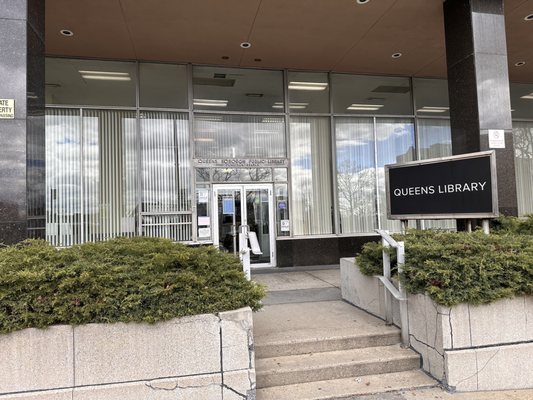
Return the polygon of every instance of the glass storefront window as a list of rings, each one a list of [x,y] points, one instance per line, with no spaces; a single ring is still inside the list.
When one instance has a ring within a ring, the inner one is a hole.
[[[411,96],[410,80],[408,78],[396,77],[385,77],[363,76],[340,74],[332,74],[331,76],[334,113],[339,114],[390,115],[413,115]]]
[[[518,213],[521,216],[533,213],[533,122],[519,122],[515,121],[513,124],[513,134],[515,154],[515,165],[518,203]]]
[[[195,157],[200,158],[281,158],[286,157],[285,138],[285,127],[284,118],[280,117],[239,115],[218,115],[196,114],[194,121],[194,135]]]
[[[413,82],[416,110],[417,115],[426,117],[439,116],[449,116],[449,108],[448,85],[446,80],[430,79],[424,79],[414,78]]]
[[[291,213],[293,233],[297,236],[319,234],[328,234],[333,233],[332,213],[333,209],[332,196],[330,136],[330,120],[326,117],[292,117],[290,123],[291,169],[292,198],[291,203]]]
[[[374,144],[374,126],[372,118],[362,118],[340,117],[335,119],[335,130],[336,144],[338,201],[340,220],[340,233],[372,232],[377,227],[375,157]]]
[[[510,89],[511,101],[512,115],[513,119],[529,119],[533,120],[533,84],[526,84],[510,83]]]
[[[386,229],[392,231],[401,231],[401,225],[399,221],[394,221],[387,218],[385,179],[384,166],[388,164],[404,163],[414,160],[415,151],[414,126],[413,120],[409,119],[393,118],[377,119],[376,124],[377,169],[378,183],[378,199],[380,207],[380,211],[381,229]]]
[[[216,168],[212,170],[212,178],[213,182],[267,182],[272,181],[272,173],[271,169],[267,168],[252,168],[248,169],[244,168]]]
[[[419,154],[421,160],[433,158],[447,157],[452,155],[451,131],[450,124],[450,120],[446,119],[435,119],[419,118],[417,122]],[[423,225],[424,229],[456,229],[456,224],[455,220],[424,220]]]
[[[139,69],[140,71],[140,106],[154,108],[167,108],[188,109],[187,85],[187,69],[185,65],[160,64],[150,63],[140,63]]]
[[[299,113],[329,113],[329,90],[328,73],[288,72],[288,82],[289,104],[290,112]]]
[[[46,104],[75,105],[116,106],[136,107],[136,63],[107,61],[54,58],[46,58]]]
[[[287,184],[276,184],[274,189],[275,195],[276,220],[277,230],[277,236],[290,236],[290,224],[289,207],[288,192],[288,188]]]
[[[279,182],[286,182],[288,179],[288,172],[286,168],[274,168],[274,181]]]
[[[281,71],[228,68],[200,66],[194,66],[193,71],[193,102],[195,110],[224,111],[242,111],[284,113],[283,76]]]

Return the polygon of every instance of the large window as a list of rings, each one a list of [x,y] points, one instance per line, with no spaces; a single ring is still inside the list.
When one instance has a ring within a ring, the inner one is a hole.
[[[224,111],[282,112],[284,111],[283,76],[281,71],[275,71],[197,66],[193,70],[193,104],[195,110]]]
[[[385,229],[398,232],[401,228],[399,221],[392,221],[387,218],[386,195],[384,166],[388,164],[394,164],[408,162],[414,160],[415,152],[414,125],[412,119],[403,119],[399,118],[393,119],[378,119],[376,123],[377,170],[378,184],[378,202],[380,210],[381,229]]]
[[[285,140],[285,125],[283,116],[262,116],[207,114],[196,114],[194,121],[194,135],[195,157],[200,158],[281,158],[286,157]]]
[[[373,118],[352,118],[340,117],[335,120],[336,152],[338,201],[340,220],[340,233],[372,232],[377,226],[376,199],[376,187],[374,133]]]
[[[520,216],[533,213],[533,122],[514,122],[514,131],[515,164],[517,188],[518,210]]]
[[[292,201],[291,214],[293,234],[297,236],[333,233],[333,212],[331,172],[330,121],[328,117],[292,117],[290,123],[291,180],[292,186]]]

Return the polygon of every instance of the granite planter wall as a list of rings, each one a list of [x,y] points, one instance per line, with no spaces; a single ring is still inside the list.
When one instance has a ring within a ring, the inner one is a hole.
[[[92,324],[81,326],[54,326],[47,329],[29,329],[0,336],[0,400],[14,399],[55,400],[108,400],[161,400],[181,398],[191,400],[212,400],[255,399],[255,372],[252,330],[253,326],[251,309],[245,308],[239,310],[181,318],[152,325],[131,323],[101,324]]]
[[[533,308],[533,296],[524,296],[500,300],[490,304],[478,306],[462,304],[451,307],[445,307],[435,304],[428,295],[408,295],[409,334],[411,347],[422,356],[424,370],[453,390],[462,391],[478,391],[533,388]],[[345,300],[379,317],[384,318],[384,300],[383,287],[377,278],[362,276],[353,259],[341,259],[341,269],[342,295]],[[396,324],[398,303],[394,300]]]

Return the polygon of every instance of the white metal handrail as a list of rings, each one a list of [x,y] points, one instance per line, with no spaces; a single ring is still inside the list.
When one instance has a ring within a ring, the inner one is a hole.
[[[400,280],[398,280],[398,288],[391,282],[391,265],[389,252],[387,251],[390,246],[396,249],[398,274],[401,274],[405,260],[405,251],[404,242],[394,240],[386,230],[375,230],[381,237],[384,248],[382,256],[383,260],[383,276],[377,276],[384,285],[385,303],[385,310],[386,320],[389,325],[393,323],[392,295],[399,301],[400,311],[400,324],[401,331],[402,347],[409,347],[408,313],[407,312],[407,295]]]

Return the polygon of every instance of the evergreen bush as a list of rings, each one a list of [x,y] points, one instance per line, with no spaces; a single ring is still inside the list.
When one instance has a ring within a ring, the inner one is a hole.
[[[106,242],[90,243],[59,250],[44,241],[30,240],[0,250],[0,332],[5,333],[30,327],[42,328],[57,324],[73,324],[125,322],[143,322],[152,323],[173,318],[204,313],[215,313],[248,306],[255,310],[261,307],[260,301],[265,294],[264,288],[246,280],[239,260],[232,255],[222,253],[212,247],[193,248],[163,239],[139,238],[118,238]]]
[[[405,242],[406,261],[401,279],[408,293],[421,293],[429,295],[436,303],[447,306],[451,306],[460,303],[478,304],[487,303],[503,298],[526,294],[533,295],[533,236],[513,233],[508,230],[502,230],[494,234],[486,235],[479,231],[473,232],[419,231],[413,230],[404,235],[394,235],[396,240]],[[357,263],[364,275],[382,275],[381,244],[371,244],[365,246],[357,258]]]

